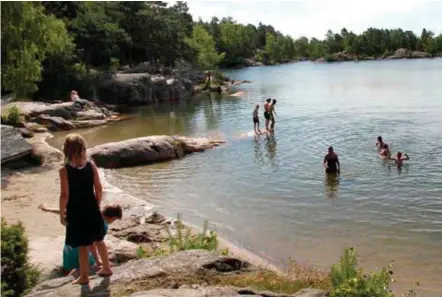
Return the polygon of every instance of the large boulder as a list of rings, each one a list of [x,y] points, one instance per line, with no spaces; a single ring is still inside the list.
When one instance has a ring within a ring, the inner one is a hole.
[[[105,102],[111,104],[122,104],[135,106],[158,102],[163,102],[179,100],[190,94],[193,86],[193,81],[189,81],[189,79],[185,77],[158,74],[152,75],[149,73],[128,73],[119,73],[109,77],[103,78],[98,85],[98,92],[101,99]]]
[[[238,273],[248,271],[253,268],[249,263],[235,258],[217,255],[217,254],[202,250],[193,250],[181,252],[160,257],[139,259],[125,263],[113,269],[113,275],[109,278],[91,277],[88,292],[90,296],[111,296],[111,292],[124,292],[131,286],[136,286],[137,282],[146,283],[150,280],[155,281],[182,276],[188,276],[201,274],[218,275],[222,275],[226,273]],[[73,286],[69,283],[73,280],[70,276],[46,281],[41,283],[35,287],[28,297],[74,297],[81,296],[85,289],[80,286]]]
[[[30,144],[23,138],[22,133],[19,129],[14,127],[5,125],[1,125],[1,164],[5,163],[9,161],[14,161],[25,158],[31,154],[33,150],[33,146]]]
[[[204,138],[172,137],[174,136],[159,135],[161,136],[150,136],[132,139],[119,142],[108,143],[94,147],[88,150],[88,155],[99,167],[110,168],[125,167],[139,165],[156,162],[169,160],[182,157],[187,154],[213,148],[224,142],[220,141],[214,141]]]

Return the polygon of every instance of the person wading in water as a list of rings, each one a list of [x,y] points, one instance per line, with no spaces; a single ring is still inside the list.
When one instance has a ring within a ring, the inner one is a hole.
[[[328,153],[324,158],[323,165],[327,174],[333,174],[340,173],[340,164],[338,156],[334,151],[333,147],[331,145],[328,149]]]
[[[265,126],[267,131],[271,131],[269,129],[270,119],[271,121],[271,108],[270,110],[271,104],[271,100],[269,97],[266,101],[266,103],[264,105],[264,110]]]

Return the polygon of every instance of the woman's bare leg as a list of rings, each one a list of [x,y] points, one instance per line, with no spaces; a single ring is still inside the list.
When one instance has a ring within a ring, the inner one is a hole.
[[[89,270],[88,251],[88,247],[86,246],[83,246],[79,247],[79,258],[80,274],[79,278],[78,278],[71,283],[73,284],[78,284],[82,285],[90,283],[89,282]]]
[[[95,243],[99,253],[102,260],[102,269],[100,269],[97,273],[97,275],[104,276],[108,276],[112,275],[112,270],[111,270],[109,261],[107,248],[103,240]]]

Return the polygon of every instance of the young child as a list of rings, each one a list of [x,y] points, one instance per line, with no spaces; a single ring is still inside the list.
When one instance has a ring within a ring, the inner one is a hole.
[[[83,137],[77,134],[69,134],[65,140],[63,148],[66,163],[59,171],[61,188],[59,210],[60,221],[66,228],[66,233],[65,244],[73,248],[78,248],[79,252],[79,268],[80,276],[72,284],[77,284],[84,285],[89,283],[89,273],[88,250],[95,244],[102,261],[102,267],[96,274],[103,277],[112,275],[112,271],[109,264],[108,254],[106,246],[103,240],[105,235],[105,229],[104,220],[100,210],[100,206],[102,195],[102,187],[97,168],[94,163],[88,160],[86,156],[86,143]]]
[[[253,117],[254,129],[255,133],[259,134],[260,133],[259,124],[260,124],[259,119],[258,113],[259,109],[259,105],[257,104],[253,112]]]
[[[398,167],[401,167],[403,163],[403,161],[409,160],[410,159],[407,153],[402,154],[402,152],[397,152],[396,157],[393,158],[389,157],[390,160],[394,160]]]
[[[76,272],[79,267],[79,261],[78,248],[73,248],[67,245],[65,245],[63,249],[63,260],[62,269],[67,275],[71,275]],[[120,205],[116,204],[113,204],[104,206],[102,213],[104,219],[105,229],[106,234],[108,229],[108,224],[112,223],[116,220],[122,218],[122,209]],[[88,257],[90,266],[97,266],[97,270],[101,267],[102,263],[98,256],[95,244],[89,251]],[[41,211],[59,214],[59,209],[53,208],[48,208],[46,205],[42,204],[38,207]]]

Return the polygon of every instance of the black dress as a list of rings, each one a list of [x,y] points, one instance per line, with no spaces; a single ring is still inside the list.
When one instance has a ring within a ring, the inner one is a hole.
[[[103,240],[105,235],[104,222],[100,209],[95,196],[94,187],[94,177],[92,165],[89,160],[83,168],[77,168],[68,164],[65,166],[67,173],[69,188],[69,194],[66,212],[66,216],[67,222],[65,244],[74,248],[82,246],[87,246],[95,242]]]

